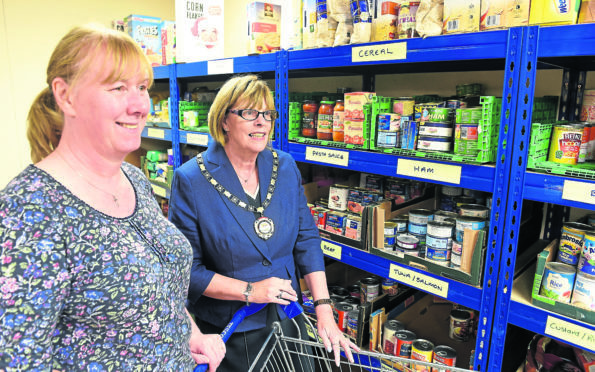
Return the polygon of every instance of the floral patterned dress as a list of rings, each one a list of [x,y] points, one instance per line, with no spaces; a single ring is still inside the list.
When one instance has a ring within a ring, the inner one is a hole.
[[[136,205],[134,213],[126,218],[114,218],[97,211],[78,198],[43,170],[31,165],[9,183],[0,196],[0,370],[15,371],[46,371],[54,369],[71,371],[188,371],[195,367],[189,349],[191,326],[185,309],[192,259],[192,250],[187,240],[162,214],[144,175],[132,165],[125,163],[122,168],[135,189]]]

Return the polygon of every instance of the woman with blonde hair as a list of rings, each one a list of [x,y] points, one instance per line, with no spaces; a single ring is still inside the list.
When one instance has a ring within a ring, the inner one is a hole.
[[[359,350],[342,333],[335,322],[327,287],[319,235],[306,202],[300,173],[295,162],[288,153],[271,149],[268,145],[274,121],[277,117],[272,96],[267,84],[254,75],[232,77],[220,89],[210,109],[208,117],[210,133],[214,140],[206,151],[185,163],[174,172],[169,212],[170,219],[188,238],[194,249],[194,256],[189,293],[189,310],[194,314],[201,329],[211,332],[218,332],[225,327],[234,312],[247,303],[268,304],[263,310],[246,318],[227,342],[228,357],[223,360],[220,371],[245,371],[255,362],[257,354],[270,331],[273,322],[280,321],[286,335],[297,336],[296,331],[279,306],[298,300],[300,276],[304,278],[313,296],[316,311],[318,332],[328,351],[333,352],[338,365],[340,348],[344,349],[348,358],[352,361],[351,349]],[[305,366],[304,371],[310,371],[308,358],[293,363]]]
[[[76,27],[65,35],[54,50],[47,68],[47,85],[34,101],[29,112],[27,133],[34,162],[12,180],[0,194],[0,370],[104,370],[191,371],[196,362],[209,363],[210,371],[215,371],[225,353],[225,346],[219,336],[202,334],[185,309],[192,259],[191,247],[183,235],[163,217],[148,181],[139,169],[123,161],[125,156],[138,148],[150,105],[148,91],[153,79],[151,66],[139,46],[126,34],[99,26]]]

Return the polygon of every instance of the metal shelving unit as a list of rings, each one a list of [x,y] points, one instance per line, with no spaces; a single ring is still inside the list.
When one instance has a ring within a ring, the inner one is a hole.
[[[529,268],[515,279],[515,263],[523,248],[518,246],[519,232],[518,224],[521,216],[523,200],[531,200],[554,204],[558,207],[571,207],[595,210],[595,200],[589,191],[595,190],[595,181],[577,177],[540,173],[526,170],[537,68],[564,68],[561,104],[566,110],[560,110],[560,117],[573,120],[581,103],[582,92],[586,70],[594,70],[595,52],[595,24],[548,27],[540,28],[536,26],[526,27],[523,42],[520,80],[524,82],[515,96],[516,120],[510,157],[512,161],[505,221],[504,240],[500,265],[493,329],[492,344],[490,348],[488,370],[500,370],[504,357],[508,324],[544,335],[595,353],[595,326],[531,305],[530,294],[535,268]],[[552,224],[559,226],[560,222],[548,215],[544,232],[545,238],[549,238],[554,228],[547,228]],[[581,184],[587,191],[582,195],[569,187],[572,182]],[[560,327],[572,331],[565,334],[554,329]],[[579,340],[578,334],[586,337]]]
[[[572,207],[595,209],[589,201],[569,200],[563,196],[564,182],[577,180],[569,177],[525,171],[536,68],[554,68],[562,66],[568,69],[570,91],[585,78],[579,72],[595,65],[595,25],[576,25],[543,28],[523,27],[488,32],[434,37],[306,50],[282,51],[270,54],[191,63],[155,68],[155,79],[169,79],[171,100],[172,130],[164,130],[164,140],[171,140],[178,167],[180,163],[180,143],[206,146],[210,137],[203,133],[180,131],[177,111],[180,87],[189,82],[225,81],[231,74],[252,72],[275,81],[276,106],[281,115],[276,127],[274,147],[288,152],[298,161],[396,177],[399,160],[414,160],[438,166],[445,165],[460,167],[461,178],[458,182],[430,181],[437,184],[454,185],[493,193],[493,202],[482,287],[478,288],[412,268],[408,269],[448,283],[449,289],[445,298],[477,310],[480,314],[474,368],[484,371],[499,371],[503,360],[507,326],[511,324],[538,333],[543,333],[548,320],[556,315],[533,306],[513,289],[513,284],[522,201],[526,199]],[[492,70],[504,72],[502,87],[502,105],[497,164],[479,165],[410,158],[388,154],[332,148],[333,151],[345,152],[348,160],[344,165],[329,164],[308,155],[316,146],[287,142],[289,81],[296,78],[362,75],[363,89],[373,89],[376,75],[445,71],[472,71]],[[341,248],[340,257],[328,256],[379,276],[388,277],[392,265],[403,266],[384,258],[334,242],[325,241]],[[398,58],[375,61],[354,61],[354,56],[369,47],[391,50],[400,50]],[[576,99],[568,106],[569,112],[576,108]],[[403,176],[412,179],[427,181],[425,177]],[[581,322],[564,319],[578,326],[585,326]],[[593,186],[594,180],[578,180]],[[143,136],[151,138],[146,127]],[[595,332],[590,324],[587,329]]]

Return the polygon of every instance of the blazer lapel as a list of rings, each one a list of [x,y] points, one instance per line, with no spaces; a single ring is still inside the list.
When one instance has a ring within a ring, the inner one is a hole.
[[[205,165],[213,177],[218,182],[233,195],[243,202],[247,204],[247,198],[239,180],[222,146],[216,143],[214,147],[209,147],[207,151],[202,155],[205,156]],[[256,248],[268,259],[270,259],[268,248],[264,240],[260,239],[256,234],[254,230],[254,214],[231,201],[227,196],[220,194],[221,199],[239,225]],[[263,180],[261,178],[260,182],[262,191]]]

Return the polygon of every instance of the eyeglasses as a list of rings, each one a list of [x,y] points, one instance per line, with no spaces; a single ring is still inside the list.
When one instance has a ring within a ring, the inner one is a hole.
[[[260,113],[266,121],[271,121],[278,118],[278,112],[274,110],[269,110],[261,112],[262,111],[251,109],[231,110],[231,109],[226,111],[239,115],[242,118],[246,120],[253,121],[259,117]]]

